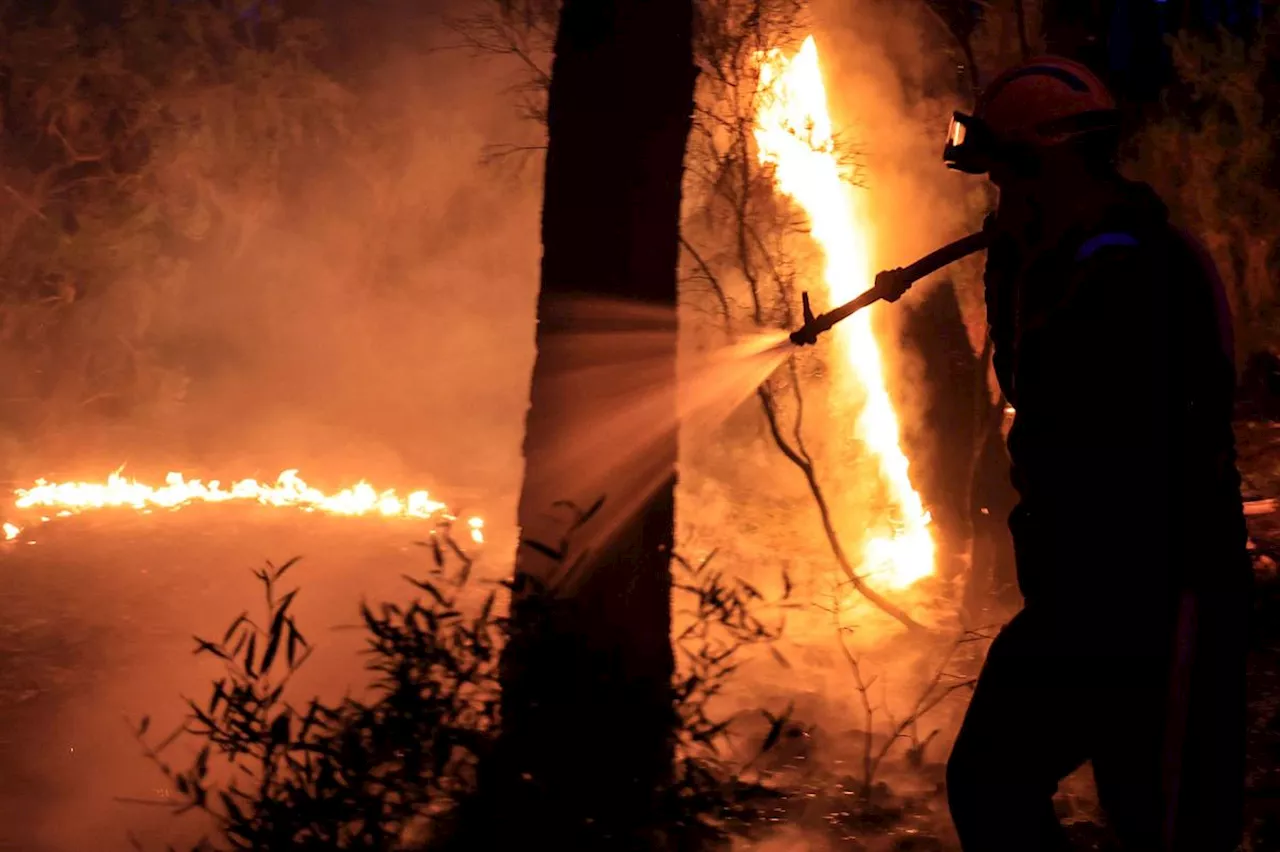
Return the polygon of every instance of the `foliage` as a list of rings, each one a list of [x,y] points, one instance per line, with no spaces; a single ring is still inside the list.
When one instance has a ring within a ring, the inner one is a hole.
[[[0,18],[0,63],[7,86],[1,109],[5,132],[0,140],[0,185],[8,203],[0,204],[0,343],[20,346],[32,367],[20,373],[38,386],[6,389],[80,405],[101,398],[108,387],[124,411],[142,399],[181,393],[178,365],[164,363],[153,325],[166,305],[180,304],[187,286],[186,263],[195,247],[233,242],[247,200],[262,208],[305,177],[300,166],[308,153],[345,135],[346,94],[315,68],[310,58],[323,43],[317,24],[303,19],[283,19],[273,6],[261,12],[274,36],[266,46],[246,38],[234,15],[204,3],[159,3],[131,0],[122,5],[119,22],[104,25],[81,17],[72,3],[58,3],[50,14]]]
[[[686,849],[721,845],[729,836],[759,830],[761,804],[777,798],[780,793],[759,781],[747,781],[747,771],[760,756],[772,750],[790,728],[791,708],[778,716],[762,710],[769,727],[756,756],[742,766],[724,754],[731,741],[733,717],[719,718],[713,707],[741,663],[744,650],[764,644],[779,662],[786,662],[772,644],[783,635],[783,626],[764,623],[758,611],[769,603],[751,583],[712,567],[714,553],[695,564],[675,555],[676,575],[673,582],[674,614],[689,621],[673,641],[684,662],[678,666],[674,687],[677,715],[675,780],[668,795],[668,809],[676,823],[682,823]],[[784,574],[784,593],[776,604],[787,608],[792,586]]]
[[[152,746],[147,739],[149,720],[143,719],[138,735],[178,796],[175,811],[201,810],[214,820],[215,834],[194,848],[283,850],[445,848],[460,827],[480,793],[479,771],[493,751],[499,727],[498,654],[510,628],[496,590],[475,594],[471,560],[442,527],[425,545],[433,559],[425,578],[408,578],[416,594],[407,604],[361,605],[370,681],[363,693],[329,703],[316,699],[298,705],[287,695],[290,679],[313,651],[291,612],[298,590],[281,588],[292,561],[255,572],[266,596],[261,620],[241,613],[218,640],[197,639],[196,654],[219,659],[227,669],[204,701],[188,700],[188,717],[179,729]],[[694,565],[677,559],[676,604],[691,620],[675,644],[689,663],[674,683],[679,723],[675,783],[666,793],[666,833],[676,848],[709,848],[751,829],[760,803],[775,795],[727,755],[734,736],[732,719],[718,719],[713,706],[747,646],[772,643],[781,633],[756,614],[767,603],[753,587],[712,568],[710,560]],[[181,740],[200,746],[191,762],[175,769],[165,752]],[[771,716],[765,751],[776,744],[787,722],[785,716]]]
[[[1181,82],[1165,95],[1159,111],[1133,141],[1129,169],[1158,188],[1178,219],[1204,240],[1223,274],[1236,317],[1239,357],[1280,344],[1277,275],[1280,271],[1280,247],[1273,223],[1280,219],[1280,193],[1276,181],[1276,119],[1267,109],[1266,94],[1272,58],[1267,55],[1267,37],[1248,42],[1223,31],[1211,37],[1186,32],[1171,41],[1175,69]]]
[[[226,663],[226,675],[214,683],[207,702],[188,701],[189,715],[180,732],[203,743],[192,764],[177,771],[161,760],[159,765],[181,798],[180,810],[197,808],[215,817],[219,839],[200,848],[302,849],[395,848],[415,831],[436,830],[474,783],[475,768],[496,723],[496,661],[502,621],[493,614],[495,595],[487,596],[477,614],[464,618],[456,605],[471,565],[464,556],[455,572],[448,572],[439,539],[431,539],[435,563],[427,578],[410,580],[422,595],[404,605],[361,606],[361,614],[367,634],[367,668],[371,675],[370,698],[347,697],[332,705],[314,699],[302,708],[285,697],[289,680],[312,653],[290,610],[298,589],[281,594],[279,584],[293,562],[255,572],[265,591],[264,621],[254,621],[246,612],[237,617],[219,641],[197,639],[197,654],[213,656]],[[148,751],[159,761],[176,734]]]

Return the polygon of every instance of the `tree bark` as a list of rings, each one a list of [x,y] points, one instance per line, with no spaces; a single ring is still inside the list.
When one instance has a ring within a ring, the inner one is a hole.
[[[660,822],[662,793],[671,776],[674,722],[670,601],[677,449],[676,340],[677,270],[683,162],[693,109],[692,0],[564,0],[558,29],[549,95],[537,346],[525,443],[526,472],[518,514],[522,532],[512,592],[511,637],[503,655],[502,731],[496,760],[502,834],[507,843],[549,841],[559,848],[648,849]],[[604,498],[565,542],[549,513],[557,501],[572,501],[571,517]]]

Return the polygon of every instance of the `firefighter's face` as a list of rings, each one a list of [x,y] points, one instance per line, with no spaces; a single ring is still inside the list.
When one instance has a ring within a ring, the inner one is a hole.
[[[1007,191],[1015,191],[1023,187],[1027,182],[1024,176],[1020,175],[1017,170],[1007,163],[1000,162],[993,164],[988,174],[989,180],[1001,191],[1002,195]]]
[[[1037,195],[1050,190],[1058,176],[1075,171],[1065,168],[1067,165],[1053,148],[1041,148],[1025,145],[1004,147],[1001,157],[994,159],[988,173],[989,178],[1002,194]]]

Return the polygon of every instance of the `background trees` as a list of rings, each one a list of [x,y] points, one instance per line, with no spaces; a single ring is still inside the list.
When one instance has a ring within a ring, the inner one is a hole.
[[[127,1],[110,10],[64,2],[40,7],[11,6],[0,20],[4,131],[1,156],[6,203],[0,207],[0,310],[4,318],[0,340],[27,369],[7,373],[5,396],[40,398],[43,405],[7,410],[7,428],[20,437],[72,413],[140,414],[145,406],[180,402],[193,369],[192,353],[178,348],[164,317],[193,296],[188,264],[194,251],[234,252],[239,236],[255,224],[244,214],[255,209],[264,215],[309,177],[301,167],[327,145],[348,140],[342,114],[351,106],[339,88],[309,61],[319,44],[319,29],[311,20],[277,20],[270,46],[256,45],[241,32],[236,18],[206,3],[154,5]]]

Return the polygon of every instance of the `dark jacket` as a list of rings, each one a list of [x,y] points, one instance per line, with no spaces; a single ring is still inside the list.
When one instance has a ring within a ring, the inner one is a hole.
[[[1109,197],[1060,236],[1040,241],[1029,227],[995,221],[997,237],[988,257],[986,289],[998,382],[1016,412],[1008,439],[1013,481],[1022,500],[1011,518],[1023,597],[1132,613],[1133,603],[1166,600],[1188,582],[1200,584],[1210,562],[1220,566],[1244,554],[1245,534],[1231,420],[1235,380],[1229,318],[1217,273],[1195,241],[1169,224],[1166,208],[1146,185],[1117,181]],[[1223,580],[1217,567],[1209,583]],[[1235,567],[1232,582],[1244,580]]]
[[[1118,181],[1106,201],[1057,238],[1037,241],[1034,232],[998,227],[987,270],[988,311],[999,383],[1016,412],[1008,439],[1013,481],[1021,500],[1009,519],[1017,556],[1018,582],[1028,607],[1062,626],[1062,654],[1087,653],[1147,666],[1167,661],[1170,678],[1164,723],[1166,813],[1177,813],[1177,850],[1232,850],[1241,837],[1246,723],[1246,658],[1252,579],[1231,424],[1235,380],[1229,311],[1217,271],[1198,242],[1170,225],[1165,207],[1148,187]]]

